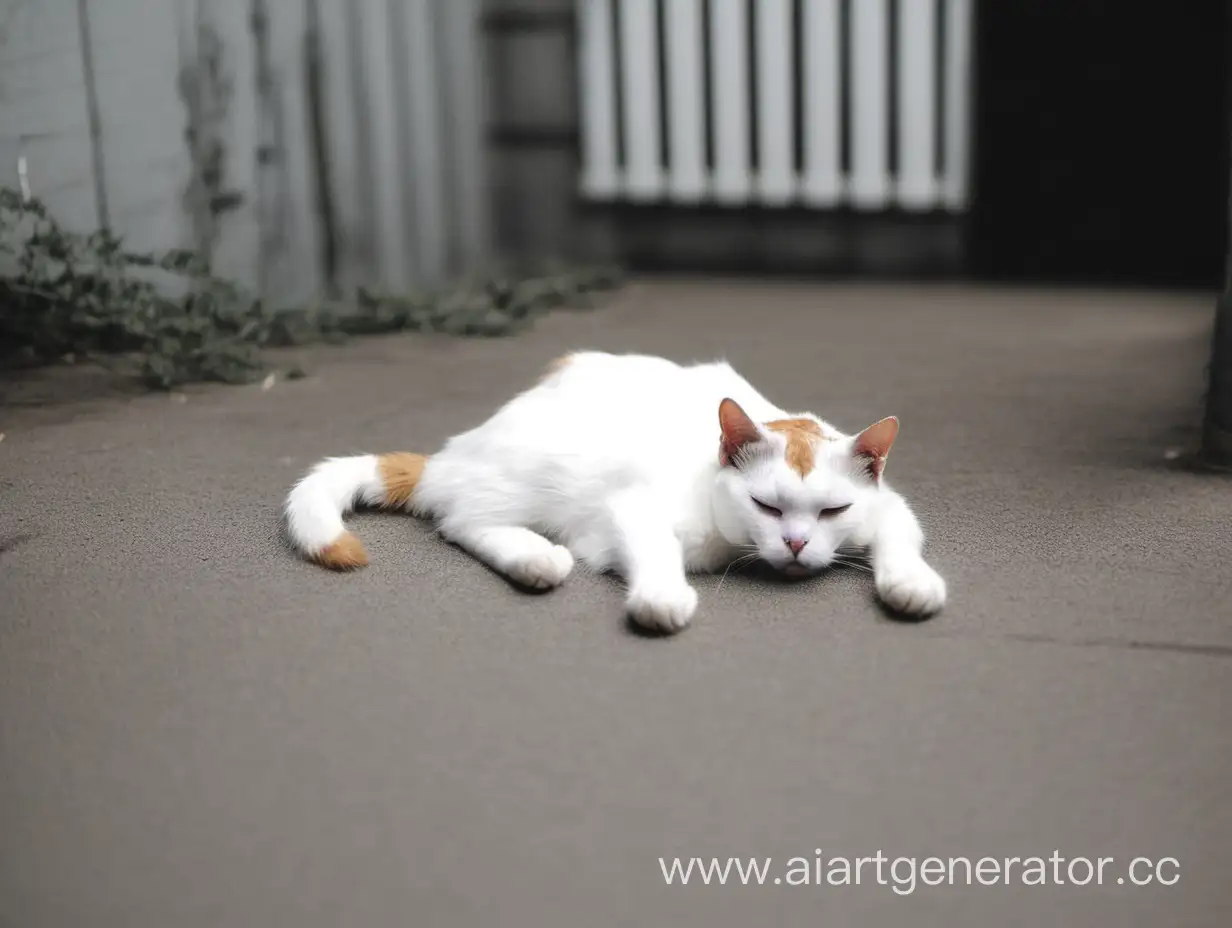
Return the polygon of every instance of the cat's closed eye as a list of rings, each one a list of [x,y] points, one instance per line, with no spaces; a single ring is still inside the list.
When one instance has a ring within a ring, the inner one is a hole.
[[[820,511],[819,518],[830,518],[841,514],[849,509],[852,505],[851,503],[843,505],[824,509]]]
[[[755,497],[752,497],[753,501],[760,510],[769,515],[776,518],[780,518],[782,515],[782,511],[763,502]]]

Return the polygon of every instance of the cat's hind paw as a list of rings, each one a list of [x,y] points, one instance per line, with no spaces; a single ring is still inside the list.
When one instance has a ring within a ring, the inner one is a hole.
[[[638,625],[649,630],[673,634],[687,627],[696,611],[698,600],[697,592],[685,582],[666,586],[637,586],[630,591],[626,605],[628,615]]]
[[[531,589],[546,590],[560,586],[574,567],[574,558],[566,547],[559,545],[553,545],[548,549],[524,557],[508,567],[507,574],[514,582]]]
[[[940,611],[946,600],[946,584],[939,574],[919,557],[883,567],[876,572],[875,582],[878,595],[882,602],[893,611],[905,616],[922,618]]]

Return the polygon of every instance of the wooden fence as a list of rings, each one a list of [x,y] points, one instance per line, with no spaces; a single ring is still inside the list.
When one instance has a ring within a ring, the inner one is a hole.
[[[139,249],[195,247],[211,255],[216,270],[276,300],[301,302],[363,284],[392,291],[432,284],[485,260],[488,249],[488,198],[484,157],[478,0],[0,0],[0,182],[42,198],[67,225],[83,231],[109,226]]]
[[[967,201],[972,0],[756,0],[577,0],[581,36],[583,195],[593,199],[747,206],[962,211]]]

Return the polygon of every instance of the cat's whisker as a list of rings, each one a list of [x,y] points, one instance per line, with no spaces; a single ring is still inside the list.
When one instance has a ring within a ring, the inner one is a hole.
[[[836,555],[832,561],[832,564],[869,573],[874,573],[873,569],[868,563],[861,560],[851,559],[841,555]]]
[[[852,563],[868,564],[870,562],[866,558],[849,555],[838,551],[834,556],[835,560],[840,560]]]
[[[729,570],[735,567],[743,566],[756,560],[760,557],[760,554],[756,552],[745,554],[735,559],[728,565],[727,569]]]
[[[868,559],[868,553],[866,549],[858,547],[846,546],[841,546],[836,549],[835,554],[860,559]]]
[[[760,554],[755,551],[754,553],[746,554],[734,560],[728,565],[720,579],[716,592],[720,592],[728,574],[734,568],[741,568],[745,566],[759,558]]]

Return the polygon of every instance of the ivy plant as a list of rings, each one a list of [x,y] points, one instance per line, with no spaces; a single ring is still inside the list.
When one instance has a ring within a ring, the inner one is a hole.
[[[331,301],[308,307],[271,307],[232,282],[215,275],[201,255],[182,249],[153,255],[129,250],[122,239],[105,229],[82,235],[63,228],[40,201],[0,186],[0,363],[49,363],[64,359],[88,360],[129,369],[151,387],[163,389],[194,381],[250,382],[265,372],[261,348],[405,331],[436,331],[462,336],[499,336],[517,333],[553,307],[591,307],[593,295],[619,286],[622,277],[616,269],[550,266],[473,276],[441,291],[418,294],[385,294],[361,288],[350,300]]]

